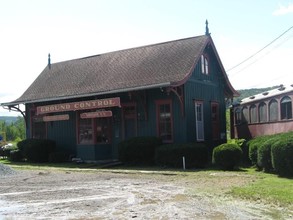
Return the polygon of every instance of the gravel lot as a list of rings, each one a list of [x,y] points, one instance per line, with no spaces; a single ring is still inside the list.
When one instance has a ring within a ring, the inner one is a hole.
[[[15,171],[8,167],[0,164],[0,219],[288,219],[293,218],[293,212],[287,208],[276,206],[272,204],[264,204],[260,201],[246,201],[233,198],[227,194],[231,186],[245,184],[255,181],[247,174],[241,174],[234,172],[226,172],[206,173],[205,175],[191,174],[187,172],[178,173],[164,172],[138,172],[111,170],[98,170],[79,172],[68,170],[59,171],[49,170],[21,170]]]

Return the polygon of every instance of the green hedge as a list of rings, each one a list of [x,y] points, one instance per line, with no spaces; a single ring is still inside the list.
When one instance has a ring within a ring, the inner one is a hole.
[[[252,164],[253,165],[257,166],[258,157],[257,152],[258,154],[258,147],[263,143],[266,141],[268,136],[259,136],[261,137],[257,137],[247,142],[248,148],[249,148],[248,150],[249,158]]]
[[[133,164],[150,165],[154,164],[155,149],[162,144],[161,139],[151,136],[145,136],[143,137],[136,137],[120,142],[118,146],[119,156],[119,160],[124,163]]]
[[[226,143],[218,146],[214,148],[213,153],[212,160],[213,164],[214,164],[220,167],[225,170],[232,170],[241,163],[242,155],[242,149],[236,144],[230,144]]]
[[[205,167],[208,162],[208,149],[204,144],[200,143],[188,143],[186,144],[173,144],[163,145],[159,147],[156,151],[155,161],[157,165],[171,167],[180,168],[178,167],[183,167],[183,155],[185,158],[185,167],[188,168],[201,168]]]
[[[10,153],[9,158],[7,158],[11,161],[16,162],[21,162],[23,160],[23,156],[20,150],[11,150]]]
[[[283,134],[279,136],[272,145],[271,149],[272,165],[278,175],[282,176],[286,176],[293,177],[293,132]]]
[[[21,152],[25,159],[30,162],[48,162],[50,153],[54,152],[56,146],[55,142],[51,140],[41,139],[27,139],[17,143],[18,148]]]
[[[278,136],[273,135],[271,136],[265,136],[262,140],[262,141],[257,148],[257,167],[260,169],[264,170],[265,172],[269,172],[273,169],[272,165],[271,152],[271,147],[274,142],[278,139]]]

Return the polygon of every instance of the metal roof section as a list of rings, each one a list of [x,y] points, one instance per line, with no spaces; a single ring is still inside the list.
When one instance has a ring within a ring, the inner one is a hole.
[[[249,97],[242,99],[240,103],[242,106],[242,104],[246,104],[252,102],[254,102],[267,99],[273,97],[284,94],[288,93],[293,91],[293,84],[289,85],[280,85],[279,87],[272,90],[266,91]]]

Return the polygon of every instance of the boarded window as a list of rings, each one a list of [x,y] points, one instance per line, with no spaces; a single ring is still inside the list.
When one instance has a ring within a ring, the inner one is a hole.
[[[257,121],[257,110],[256,105],[252,105],[251,107],[250,105],[250,123],[256,123]]]
[[[47,123],[43,121],[43,115],[35,115],[35,112],[33,111],[31,112],[32,124],[31,122],[32,128],[32,135],[31,133],[32,138],[41,139],[46,139],[47,137]]]
[[[291,119],[292,117],[292,105],[291,98],[287,96],[283,98],[282,97],[281,104],[281,120],[287,119]]]
[[[259,122],[267,122],[267,107],[265,103],[263,102],[259,104],[259,110],[258,108],[259,114]]]
[[[269,121],[277,121],[278,119],[278,104],[276,100],[274,99],[270,101],[269,106]]]

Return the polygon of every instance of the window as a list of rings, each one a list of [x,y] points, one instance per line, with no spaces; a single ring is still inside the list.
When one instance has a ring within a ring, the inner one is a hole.
[[[251,107],[250,105],[250,122],[252,123],[256,123],[257,121],[257,112],[256,105],[252,105]]]
[[[274,99],[270,101],[269,106],[269,121],[277,121],[278,119],[278,104],[276,100]]]
[[[198,141],[203,141],[204,139],[204,131],[203,108],[203,102],[199,101],[196,101],[195,104],[195,111],[196,127],[196,137]]]
[[[202,74],[204,74],[208,75],[209,73],[209,66],[207,57],[203,55],[201,55],[201,68]]]
[[[235,123],[237,124],[241,124],[242,120],[241,109],[240,108],[236,108],[235,113]]]
[[[242,116],[243,123],[247,123],[249,121],[249,117],[248,108],[247,107],[243,107],[242,112],[242,114],[243,118]]]
[[[93,130],[92,119],[89,118],[83,119],[80,118],[79,121],[79,139],[79,143],[82,144],[93,144]]]
[[[267,107],[265,103],[263,102],[259,104],[258,113],[259,111],[259,122],[267,122]]]
[[[281,104],[281,120],[287,119],[291,119],[292,117],[292,105],[291,98],[287,96],[286,95],[283,99],[282,97]]]
[[[110,119],[108,118],[98,118],[94,119],[96,120],[96,143],[110,143],[111,141],[111,128]]]
[[[167,100],[165,101],[157,101],[156,105],[157,115],[157,125],[158,135],[162,140],[164,143],[168,143],[173,142],[173,126],[172,115],[171,100]]]

